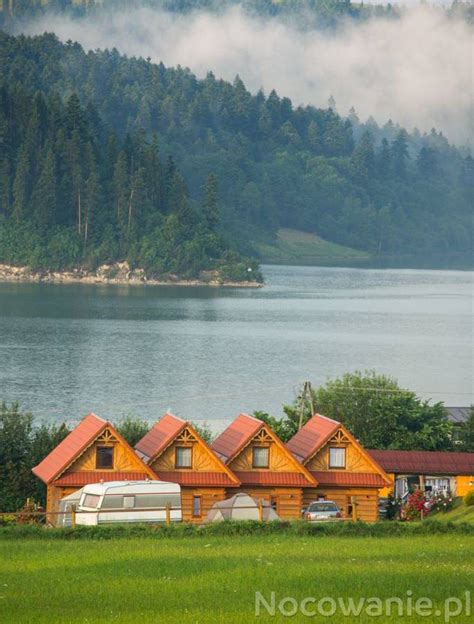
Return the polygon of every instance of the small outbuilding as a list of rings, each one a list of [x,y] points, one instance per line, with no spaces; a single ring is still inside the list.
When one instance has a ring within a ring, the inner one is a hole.
[[[227,520],[260,520],[260,511],[259,502],[247,494],[243,493],[238,493],[228,499],[215,503],[208,513],[205,522],[209,523]],[[269,502],[262,500],[261,502],[263,514],[263,521],[281,520],[272,507]]]

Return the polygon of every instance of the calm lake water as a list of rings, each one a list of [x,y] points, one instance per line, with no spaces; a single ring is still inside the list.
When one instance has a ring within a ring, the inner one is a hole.
[[[381,270],[305,267],[264,266],[266,287],[259,290],[168,287],[0,284],[0,400],[18,400],[40,419],[76,421],[90,410],[113,420],[130,413],[155,421],[167,408],[188,419],[206,421],[216,430],[242,411],[266,410],[279,415],[282,403],[292,401],[300,383],[308,378],[315,386],[343,372],[369,368],[392,375],[422,396],[454,405],[466,405],[473,401],[473,273],[457,271]]]

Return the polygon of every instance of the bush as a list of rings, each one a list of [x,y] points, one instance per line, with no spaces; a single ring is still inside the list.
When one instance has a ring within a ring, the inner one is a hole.
[[[474,489],[472,489],[467,492],[463,498],[464,505],[467,506],[474,506]]]
[[[428,503],[429,511],[442,512],[446,512],[452,509],[454,500],[452,495],[449,491],[448,493],[439,492],[430,497]]]
[[[163,524],[155,525],[142,524],[128,525],[82,526],[63,528],[52,528],[35,524],[12,524],[8,522],[0,523],[0,540],[27,538],[58,540],[106,540],[113,539],[148,538],[165,539],[226,537],[241,536],[263,536],[267,535],[313,537],[333,536],[338,537],[386,537],[454,533],[464,535],[474,535],[474,525],[467,523],[436,522],[428,520],[422,523],[384,522],[373,523],[355,522],[339,522],[311,523],[303,521],[277,521],[262,523],[255,521],[227,521],[198,526],[186,523],[174,524],[169,527]]]
[[[420,520],[423,512],[423,514],[427,513],[429,509],[424,493],[420,490],[416,490],[408,496],[407,503],[402,508],[400,512],[400,517],[402,520],[411,521]]]

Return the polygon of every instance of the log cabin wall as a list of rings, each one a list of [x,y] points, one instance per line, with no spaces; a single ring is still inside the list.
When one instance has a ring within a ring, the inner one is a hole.
[[[310,503],[322,498],[333,501],[337,504],[340,509],[343,518],[352,518],[352,497],[355,497],[357,507],[356,511],[357,515],[357,519],[368,522],[376,522],[379,517],[378,503],[379,501],[378,489],[374,488],[342,488],[323,487],[319,488],[308,488],[304,490],[303,499],[303,507],[307,507]]]

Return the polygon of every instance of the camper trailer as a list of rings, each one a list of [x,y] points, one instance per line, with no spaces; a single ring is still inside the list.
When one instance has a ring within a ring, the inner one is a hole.
[[[92,525],[112,523],[138,523],[149,522],[154,523],[165,522],[169,513],[170,522],[178,522],[182,520],[181,499],[180,485],[175,483],[149,480],[145,481],[113,481],[86,485],[83,489],[76,511],[76,524],[81,525]]]

